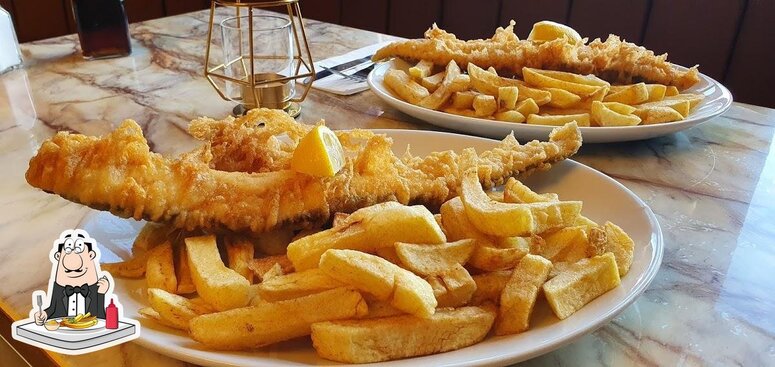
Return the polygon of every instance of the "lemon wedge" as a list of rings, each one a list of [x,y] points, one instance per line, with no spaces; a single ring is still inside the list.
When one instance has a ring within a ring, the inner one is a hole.
[[[343,148],[335,133],[324,125],[318,125],[303,137],[297,146],[291,159],[291,169],[303,173],[319,177],[327,177],[334,176],[343,166],[345,162]]]
[[[569,26],[551,21],[546,20],[535,23],[527,39],[533,41],[543,42],[550,41],[564,37],[566,38],[568,43],[573,44],[582,43],[582,38],[578,32]]]

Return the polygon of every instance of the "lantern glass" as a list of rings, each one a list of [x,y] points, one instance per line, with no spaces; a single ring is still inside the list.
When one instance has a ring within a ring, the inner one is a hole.
[[[255,15],[251,16],[227,17],[220,24],[222,33],[225,73],[229,77],[250,82],[251,75],[258,80],[281,79],[293,75],[295,68],[294,52],[292,38],[291,23],[287,18],[271,15]],[[271,103],[274,108],[277,103],[283,104],[292,98],[294,93],[294,80],[287,80],[287,85],[281,89],[287,93],[280,94],[282,100],[275,100]],[[244,103],[252,105],[250,88],[239,88]],[[227,85],[228,94],[234,94],[236,91],[233,85]],[[256,97],[261,98],[264,93],[258,93]],[[269,88],[279,86],[270,84]],[[263,102],[266,97],[258,101]]]
[[[300,102],[305,98],[314,79],[314,68],[297,0],[257,1],[251,2],[212,0],[205,65],[205,75],[222,98],[240,102],[247,108],[263,107],[288,109],[292,102]],[[265,12],[257,8],[284,6],[289,11],[287,15]],[[216,9],[219,14],[231,14],[231,16],[216,19]],[[304,87],[297,92],[297,85]]]

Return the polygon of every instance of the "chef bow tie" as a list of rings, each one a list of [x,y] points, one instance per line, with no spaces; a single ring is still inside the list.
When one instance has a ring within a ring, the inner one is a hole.
[[[76,293],[80,293],[82,296],[86,297],[89,293],[89,289],[88,285],[84,283],[83,285],[74,287],[69,285],[65,286],[64,292],[67,297],[68,297]]]

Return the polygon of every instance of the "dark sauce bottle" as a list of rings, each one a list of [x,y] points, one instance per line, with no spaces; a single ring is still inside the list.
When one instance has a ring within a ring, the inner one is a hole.
[[[131,54],[131,48],[126,13],[124,7],[123,0],[72,0],[72,6],[84,58],[95,59],[125,56]]]

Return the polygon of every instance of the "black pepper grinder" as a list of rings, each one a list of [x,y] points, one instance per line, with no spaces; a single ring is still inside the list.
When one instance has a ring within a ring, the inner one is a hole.
[[[131,54],[131,48],[126,14],[123,0],[72,0],[72,7],[84,58],[91,59],[96,59],[125,56]]]

